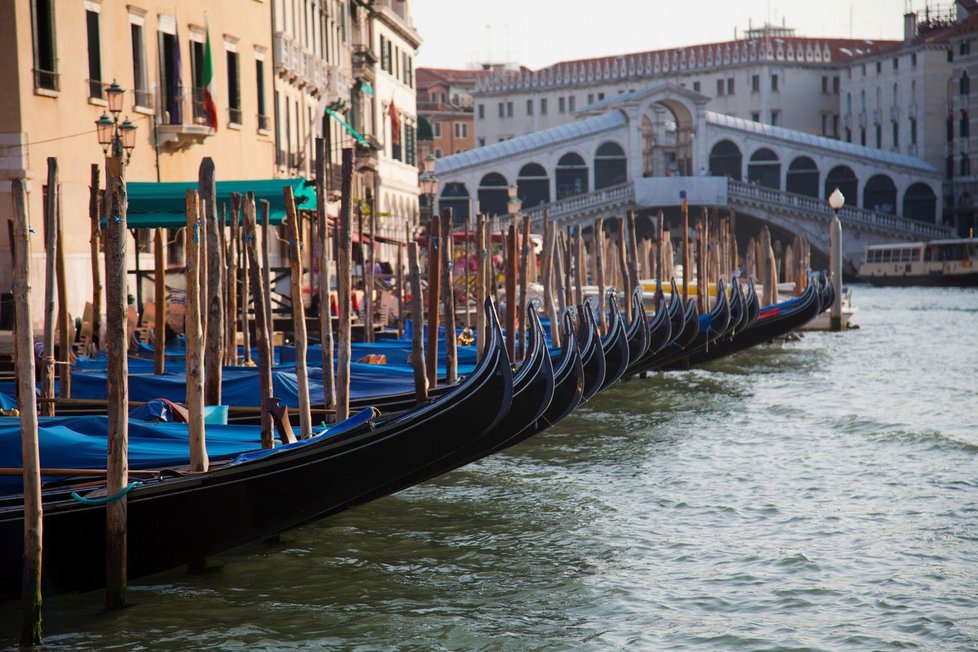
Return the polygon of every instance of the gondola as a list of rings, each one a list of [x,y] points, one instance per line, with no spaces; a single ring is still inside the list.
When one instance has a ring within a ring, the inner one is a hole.
[[[619,380],[625,372],[629,363],[629,343],[625,326],[616,297],[612,295],[609,302],[612,321],[608,335],[601,339],[601,346],[605,361],[605,374],[599,391],[604,390]]]
[[[578,337],[585,377],[585,381],[582,402],[585,402],[595,395],[601,389],[605,374],[605,359],[601,341],[593,311],[587,309],[583,306],[578,306],[577,312],[578,318]]]
[[[640,285],[633,291],[629,326],[626,333],[629,348],[628,352],[629,366],[635,361],[639,360],[648,351],[650,344],[650,323],[646,317],[642,300],[644,295]]]
[[[499,423],[512,400],[512,372],[503,348],[501,332],[491,302],[486,302],[491,326],[482,359],[474,372],[439,399],[398,416],[374,421],[371,429],[346,436],[323,435],[282,447],[245,454],[204,474],[164,474],[131,488],[127,496],[128,526],[128,577],[134,579],[199,560],[252,540],[268,537],[336,510],[463,447]],[[43,590],[48,593],[97,589],[105,583],[105,507],[67,498],[63,489],[44,493]],[[20,591],[24,523],[22,506],[6,501],[0,507],[0,598],[17,596]]]
[[[651,365],[649,369],[659,369],[685,366],[687,359],[696,353],[707,349],[726,335],[730,326],[730,305],[722,279],[717,282],[716,304],[710,311],[699,317],[696,337],[691,341],[687,341],[680,347],[676,347],[667,354],[662,356]]]
[[[824,295],[821,286],[822,282],[819,275],[810,275],[808,285],[802,294],[792,299],[762,308],[755,320],[733,338],[728,341],[718,343],[707,351],[703,351],[690,357],[689,366],[700,365],[762,343],[783,335],[808,322],[824,309],[822,299]]]
[[[472,440],[448,454],[368,493],[326,514],[338,512],[383,496],[391,494],[474,462],[502,447],[512,438],[539,419],[549,406],[554,393],[554,371],[539,316],[531,302],[526,309],[529,322],[527,355],[513,378],[512,400],[503,418],[479,437]]]

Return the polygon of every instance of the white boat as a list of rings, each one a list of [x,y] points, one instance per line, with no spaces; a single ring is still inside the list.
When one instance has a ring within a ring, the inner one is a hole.
[[[978,238],[968,238],[867,246],[865,258],[859,268],[859,277],[877,286],[913,286],[917,285],[940,286],[978,286]]]

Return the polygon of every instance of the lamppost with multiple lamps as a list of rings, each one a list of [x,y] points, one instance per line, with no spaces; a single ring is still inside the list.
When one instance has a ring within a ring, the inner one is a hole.
[[[842,246],[842,230],[839,212],[845,204],[845,197],[838,187],[828,196],[828,203],[833,212],[833,216],[830,226],[830,268],[835,298],[830,311],[830,331],[842,331],[842,257],[843,253]]]
[[[102,145],[105,155],[120,159],[125,152],[125,163],[128,163],[135,145],[135,132],[137,128],[127,117],[120,123],[119,118],[122,108],[122,104],[125,90],[115,80],[106,89],[108,109],[112,116],[104,112],[95,123],[97,127],[98,142]]]
[[[506,274],[507,304],[507,336],[511,330],[514,336],[519,332],[519,338],[515,353],[522,359],[524,344],[525,316],[526,270],[525,265],[521,259],[518,273],[519,293],[516,289],[517,280],[509,269]],[[511,269],[518,265],[514,255],[517,251],[516,244],[520,228],[519,223],[521,215],[522,201],[518,195],[518,185],[510,184],[507,190],[508,196],[507,211],[511,219],[510,237],[512,238],[508,252],[513,258]]]

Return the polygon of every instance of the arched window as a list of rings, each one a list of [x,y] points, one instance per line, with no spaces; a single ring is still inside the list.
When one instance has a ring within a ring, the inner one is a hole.
[[[856,201],[858,192],[858,179],[852,169],[844,165],[840,165],[831,169],[826,176],[823,188],[823,197],[826,198],[837,188],[841,191],[846,198],[847,203],[851,205],[858,205]]]
[[[625,183],[627,179],[626,158],[621,146],[613,142],[606,142],[599,146],[596,152],[594,164],[595,172],[595,190]]]
[[[525,208],[550,203],[550,187],[549,178],[545,169],[541,165],[534,163],[523,165],[519,173],[517,182],[518,188],[518,196],[522,201]]]
[[[863,208],[892,215],[896,215],[896,185],[888,175],[878,174],[868,180],[863,191]]]
[[[970,130],[970,126],[969,115],[967,110],[962,109],[960,112],[959,131],[959,136],[963,138],[969,137]]]
[[[966,70],[961,75],[959,84],[960,86],[960,95],[966,95],[970,94],[970,79]]]
[[[860,112],[866,112],[866,93],[865,89],[860,91]]]
[[[489,173],[483,177],[480,182],[478,191],[479,211],[487,216],[498,216],[507,214],[508,191],[508,183],[503,175],[496,173]]]
[[[851,92],[847,92],[846,97],[846,110],[847,114],[852,114],[852,96]]]
[[[910,219],[935,223],[936,221],[936,196],[931,187],[923,183],[914,183],[906,190],[903,200],[903,216]]]
[[[469,219],[471,202],[469,193],[464,183],[458,182],[446,183],[442,190],[439,199],[439,211],[445,208],[452,208],[453,222],[457,224],[463,223]]]
[[[739,181],[742,179],[742,154],[738,146],[733,142],[729,140],[722,140],[714,145],[710,153],[709,163],[711,176],[729,177]]]
[[[789,166],[786,176],[786,191],[816,198],[819,198],[819,172],[816,163],[810,158],[803,155],[794,159]]]
[[[781,167],[780,162],[775,152],[767,148],[761,148],[752,154],[748,168],[748,178],[751,183],[756,183],[761,186],[776,189],[780,189],[780,179]]]
[[[587,193],[589,185],[588,180],[589,171],[585,161],[580,155],[572,152],[563,155],[558,161],[555,173],[556,195],[557,200],[567,197]]]

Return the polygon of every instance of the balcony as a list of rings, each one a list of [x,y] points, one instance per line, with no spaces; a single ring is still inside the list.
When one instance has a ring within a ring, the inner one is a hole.
[[[206,124],[207,117],[203,102],[203,88],[194,88],[189,102],[185,94],[181,94],[178,100],[180,104],[180,116],[172,115],[169,107],[161,107],[160,114],[161,118],[158,128],[159,147],[169,151],[177,151],[185,149],[195,144],[202,144],[206,138],[212,134],[210,126]]]
[[[378,62],[377,58],[368,46],[362,45],[353,45],[352,59],[353,75],[371,81],[374,79],[374,68]]]
[[[60,91],[60,77],[58,72],[39,69],[33,69],[34,79],[34,85],[35,89],[41,89],[51,91]]]
[[[305,58],[299,43],[283,32],[276,32],[273,36],[273,68],[276,74],[292,82],[300,81],[300,85],[304,85],[305,69]]]

